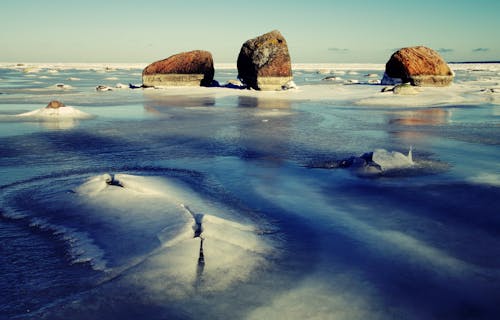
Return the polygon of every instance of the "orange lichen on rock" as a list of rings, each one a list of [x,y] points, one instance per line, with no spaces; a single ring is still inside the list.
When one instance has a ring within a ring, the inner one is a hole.
[[[287,43],[285,39],[278,30],[275,30],[247,41],[242,46],[237,60],[238,76],[246,85],[254,89],[260,90],[264,89],[280,89],[286,83],[292,79],[291,59],[288,50]]]
[[[450,84],[453,79],[453,73],[447,64],[437,52],[429,48],[422,46],[402,48],[394,53],[386,64],[385,76],[383,77],[387,80],[387,77],[395,79],[400,79],[403,83],[408,82],[413,85],[422,86],[445,86]],[[389,84],[390,80],[385,82],[383,78],[382,84]]]
[[[154,76],[163,75],[203,75],[200,85],[205,86],[209,86],[213,80],[214,74],[214,68],[212,56],[210,52],[201,50],[194,50],[196,51],[185,52],[173,55],[165,59],[153,63],[147,66],[143,71],[143,83],[147,86],[155,85],[154,80]],[[175,77],[180,80],[179,84],[182,85],[182,78],[191,81],[192,77]],[[153,83],[149,83],[151,80]]]

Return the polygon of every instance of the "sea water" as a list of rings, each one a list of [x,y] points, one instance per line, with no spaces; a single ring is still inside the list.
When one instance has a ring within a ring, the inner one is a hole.
[[[424,89],[413,97],[383,92],[377,81],[383,74],[383,65],[296,65],[293,72],[298,89],[280,92],[261,92],[223,88],[188,88],[142,89],[115,88],[117,83],[140,84],[142,65],[80,64],[2,64],[0,71],[0,290],[0,319],[189,319],[193,318],[222,319],[494,319],[500,312],[500,149],[499,64],[451,65],[457,75],[452,87]],[[54,98],[92,117],[57,117],[19,116],[46,106]],[[363,155],[377,150],[386,159],[381,171],[365,170]],[[234,68],[218,68],[215,77],[222,84],[238,75]],[[345,159],[354,159],[359,166],[338,166]],[[113,91],[96,92],[96,85],[108,85]],[[412,148],[411,162],[405,157]]]

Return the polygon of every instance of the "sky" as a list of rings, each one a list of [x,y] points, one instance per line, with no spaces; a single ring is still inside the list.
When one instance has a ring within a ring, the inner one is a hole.
[[[143,0],[84,0],[80,1],[56,0],[17,0],[3,1],[0,7],[0,62],[152,62],[180,52],[198,49],[211,51],[215,63],[235,63],[242,44],[247,40],[277,28],[287,41],[293,63],[385,63],[393,52],[401,47],[424,45],[436,50],[448,61],[471,61],[500,60],[500,0],[426,0],[412,1],[376,0],[339,1],[335,0],[267,1],[186,0],[180,1]]]

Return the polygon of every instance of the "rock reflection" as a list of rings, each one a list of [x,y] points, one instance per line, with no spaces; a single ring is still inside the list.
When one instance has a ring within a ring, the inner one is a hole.
[[[389,124],[394,124],[410,126],[438,125],[439,125],[448,123],[451,113],[449,110],[438,108],[431,108],[433,109],[416,110],[400,112],[394,115],[394,117],[389,120]]]
[[[448,123],[451,116],[451,111],[446,109],[438,108],[429,109],[405,111],[390,114],[389,120],[389,124],[398,126],[398,130],[391,132],[395,135],[401,138],[413,140],[414,139],[420,139],[426,136],[426,132],[418,129],[420,127],[431,126],[440,126]]]
[[[166,112],[166,108],[171,107],[197,108],[212,107],[216,105],[215,97],[211,95],[195,96],[188,97],[184,95],[162,95],[154,93],[149,93],[148,91],[144,91],[144,109],[148,112],[154,114],[160,115],[165,112]]]
[[[246,108],[248,112],[242,112],[246,120],[240,122],[238,127],[239,135],[239,140],[238,144],[245,149],[248,157],[270,160],[274,162],[281,163],[289,151],[289,138],[291,134],[292,119],[289,116],[293,114],[290,108],[291,102],[285,100],[255,97],[249,96],[238,96],[238,107]]]
[[[281,99],[265,98],[250,96],[238,96],[238,107],[247,108],[257,108],[280,109],[285,109],[290,108],[291,104],[290,100]]]

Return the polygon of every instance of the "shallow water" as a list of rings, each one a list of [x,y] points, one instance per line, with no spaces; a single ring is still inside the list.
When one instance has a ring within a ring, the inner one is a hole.
[[[367,74],[381,74],[384,68],[356,69],[351,66],[331,66],[328,72],[308,69],[296,70],[298,90],[287,92],[254,92],[217,88],[94,91],[97,84],[140,83],[140,68],[44,68],[25,70],[17,66],[0,68],[0,197],[1,279],[0,318],[35,319],[137,319],[243,318],[254,319],[493,319],[500,311],[500,164],[500,108],[498,102],[499,65],[477,66],[457,66],[455,86],[441,91],[430,89],[410,99],[380,93],[381,86],[369,84]],[[412,145],[414,166],[367,175],[351,168],[323,169],[321,165],[381,148],[406,154]],[[53,98],[96,117],[89,119],[13,119],[12,116],[44,107]],[[223,82],[236,77],[236,70],[218,70],[215,78]],[[98,181],[105,173],[115,174],[124,187]],[[202,217],[197,237],[195,220],[183,205]],[[321,81],[336,72],[342,81]],[[54,89],[56,83],[71,84],[72,89]],[[203,242],[204,263],[200,263],[200,231]]]

